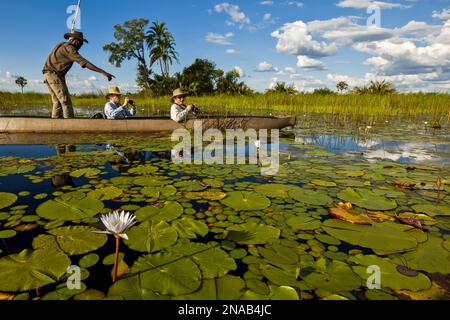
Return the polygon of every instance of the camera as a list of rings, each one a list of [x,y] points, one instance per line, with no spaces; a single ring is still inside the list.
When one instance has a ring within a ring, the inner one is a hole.
[[[134,106],[135,103],[133,99],[132,101],[130,98],[129,103],[130,105]]]
[[[200,110],[197,106],[193,105],[193,111],[192,109],[193,114],[199,114],[200,112]]]

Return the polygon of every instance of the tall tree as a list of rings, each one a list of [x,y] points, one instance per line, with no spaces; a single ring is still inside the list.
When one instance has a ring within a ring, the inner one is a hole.
[[[168,31],[167,27],[165,22],[154,22],[147,34],[149,40],[148,43],[148,48],[150,51],[150,66],[152,66],[156,63],[160,64],[161,74],[164,77],[169,77],[169,70],[174,60],[178,62],[178,54],[175,49],[175,41],[172,33]]]
[[[342,95],[343,91],[348,90],[349,86],[347,82],[343,81],[339,81],[341,82],[338,82],[336,86],[338,90]]]
[[[138,65],[137,69],[138,71],[137,84],[144,89],[149,89],[151,86],[151,69],[146,59],[149,55],[148,51],[146,50],[151,40],[146,34],[145,29],[149,22],[147,19],[135,19],[124,22],[123,26],[119,25],[114,26],[115,31],[114,36],[116,41],[106,45],[103,48],[104,51],[110,52],[109,62],[119,68],[124,60],[137,60]]]
[[[251,94],[252,90],[243,82],[239,82],[240,76],[239,72],[236,70],[231,70],[218,80],[217,85],[217,93],[221,94],[236,95],[242,95]]]
[[[181,86],[186,89],[191,89],[195,87],[195,92],[190,93],[197,95],[202,95],[213,94],[218,80],[223,76],[224,72],[223,70],[217,69],[215,63],[205,59],[196,59],[194,63],[190,66],[184,69],[180,78],[181,82]]]
[[[15,82],[17,85],[21,87],[22,95],[24,91],[24,88],[28,83],[27,79],[23,78],[25,77],[20,76],[19,78],[18,76]]]

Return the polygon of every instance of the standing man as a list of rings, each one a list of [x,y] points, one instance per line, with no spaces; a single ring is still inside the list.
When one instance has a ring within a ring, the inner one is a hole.
[[[74,118],[74,112],[72,103],[65,79],[66,75],[76,61],[82,67],[104,75],[110,81],[116,77],[97,67],[81,56],[78,52],[86,41],[87,44],[88,42],[84,37],[82,32],[76,32],[64,34],[64,38],[70,41],[59,43],[53,50],[48,57],[43,70],[45,80],[52,98],[53,107],[52,114],[52,118],[56,119],[61,118]]]

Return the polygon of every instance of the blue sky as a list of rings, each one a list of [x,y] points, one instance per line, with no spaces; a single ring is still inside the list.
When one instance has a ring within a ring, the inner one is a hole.
[[[127,91],[135,91],[135,61],[124,63],[120,69],[108,64],[108,54],[101,49],[103,45],[113,41],[113,26],[135,18],[146,18],[152,21],[165,21],[175,38],[181,62],[172,66],[171,72],[178,72],[198,58],[206,58],[215,62],[218,67],[226,71],[236,68],[242,73],[244,81],[255,90],[263,91],[278,81],[293,83],[299,90],[309,91],[319,87],[333,88],[338,81],[345,80],[352,86],[361,85],[371,80],[387,79],[405,91],[450,91],[450,0],[313,0],[294,1],[288,0],[248,0],[232,1],[194,0],[160,1],[138,0],[122,1],[82,0],[81,28],[89,42],[79,52],[94,64],[117,76],[114,82]],[[19,91],[14,82],[16,76],[25,76],[29,81],[28,91],[47,91],[42,82],[42,67],[49,53],[67,31],[68,7],[77,0],[29,0],[15,1],[5,0],[0,2],[0,90]],[[71,92],[89,92],[106,89],[109,84],[102,76],[75,66],[67,78]],[[367,12],[367,7],[373,7],[372,11]]]

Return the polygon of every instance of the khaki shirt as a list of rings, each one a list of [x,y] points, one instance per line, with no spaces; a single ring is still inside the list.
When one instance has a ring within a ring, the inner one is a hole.
[[[50,54],[44,66],[43,73],[50,72],[55,72],[59,77],[64,78],[73,65],[74,62],[77,62],[83,69],[90,62],[84,58],[79,54],[74,46],[68,42],[64,42],[57,45]]]

